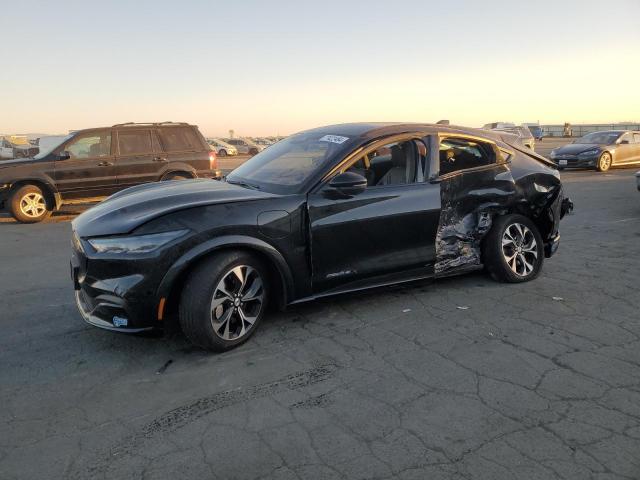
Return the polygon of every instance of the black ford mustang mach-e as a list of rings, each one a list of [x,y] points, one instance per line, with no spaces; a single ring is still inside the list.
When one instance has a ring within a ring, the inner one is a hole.
[[[359,123],[324,127],[295,134],[252,158],[222,180],[184,180],[137,186],[118,193],[73,220],[71,271],[79,310],[88,323],[111,330],[137,332],[158,328],[176,315],[189,340],[207,349],[226,350],[243,342],[256,330],[269,301],[281,307],[327,295],[464,272],[484,266],[497,281],[525,282],[538,276],[545,257],[551,256],[559,246],[559,221],[571,204],[564,196],[556,166],[520,145],[517,138],[511,134],[440,125]]]

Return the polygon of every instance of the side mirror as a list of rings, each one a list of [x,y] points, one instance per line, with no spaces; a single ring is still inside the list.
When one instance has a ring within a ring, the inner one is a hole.
[[[330,181],[329,186],[331,189],[350,196],[360,193],[366,190],[368,184],[367,179],[363,176],[354,172],[347,172],[349,171],[339,174]]]
[[[69,152],[67,151],[63,151],[58,154],[58,160],[66,160],[71,158],[71,156]]]

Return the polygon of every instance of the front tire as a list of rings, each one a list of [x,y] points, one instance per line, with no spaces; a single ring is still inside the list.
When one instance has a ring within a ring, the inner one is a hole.
[[[10,210],[12,215],[18,222],[25,223],[36,223],[44,220],[50,216],[52,212],[48,208],[46,204],[45,194],[40,188],[34,185],[26,185],[17,189],[12,195],[9,202]]]
[[[508,283],[520,283],[535,279],[540,273],[543,263],[544,257],[543,240],[535,224],[527,217],[516,214],[512,214],[496,218],[483,243],[483,252],[484,262],[487,270],[495,280]]]
[[[227,156],[227,154],[226,150],[222,149],[217,153],[218,156],[223,157]]]
[[[605,172],[609,170],[612,164],[612,158],[610,153],[608,152],[603,152],[599,158],[596,169],[600,172]]]
[[[268,270],[258,258],[248,253],[236,251],[230,251],[217,254],[202,261],[190,274],[184,286],[181,296],[179,310],[180,325],[188,339],[193,343],[205,349],[216,351],[225,351],[244,343],[256,330],[265,313],[268,297]]]

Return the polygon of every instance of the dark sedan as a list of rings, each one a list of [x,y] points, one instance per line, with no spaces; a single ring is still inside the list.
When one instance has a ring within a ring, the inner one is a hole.
[[[190,180],[134,187],[116,194],[74,219],[71,269],[79,310],[87,322],[110,330],[136,332],[161,328],[168,320],[176,317],[189,340],[205,348],[223,351],[244,342],[256,329],[269,303],[282,307],[324,296],[428,278],[447,276],[484,267],[497,281],[523,282],[536,278],[546,257],[553,255],[559,244],[559,221],[572,203],[564,197],[558,172],[549,161],[525,148],[514,135],[448,126],[415,124],[346,124],[310,130],[289,137],[262,152],[231,173],[224,181]]]
[[[602,172],[609,170],[613,166],[620,166],[631,165],[640,163],[640,132],[636,132],[620,130],[610,130],[590,133],[576,140],[572,143],[551,151],[550,158],[562,169],[569,167],[592,168]]]

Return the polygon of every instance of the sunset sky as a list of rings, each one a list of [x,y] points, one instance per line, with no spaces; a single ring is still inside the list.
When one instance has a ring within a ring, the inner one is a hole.
[[[21,1],[4,10],[2,50],[3,66],[0,70],[0,133],[42,132],[51,133],[129,121],[185,121],[199,125],[204,135],[223,135],[233,128],[238,135],[286,134],[320,125],[353,121],[412,121],[433,122],[445,118],[462,125],[479,126],[490,121],[561,123],[640,121],[640,1],[438,1],[403,0],[335,1],[189,1]]]

